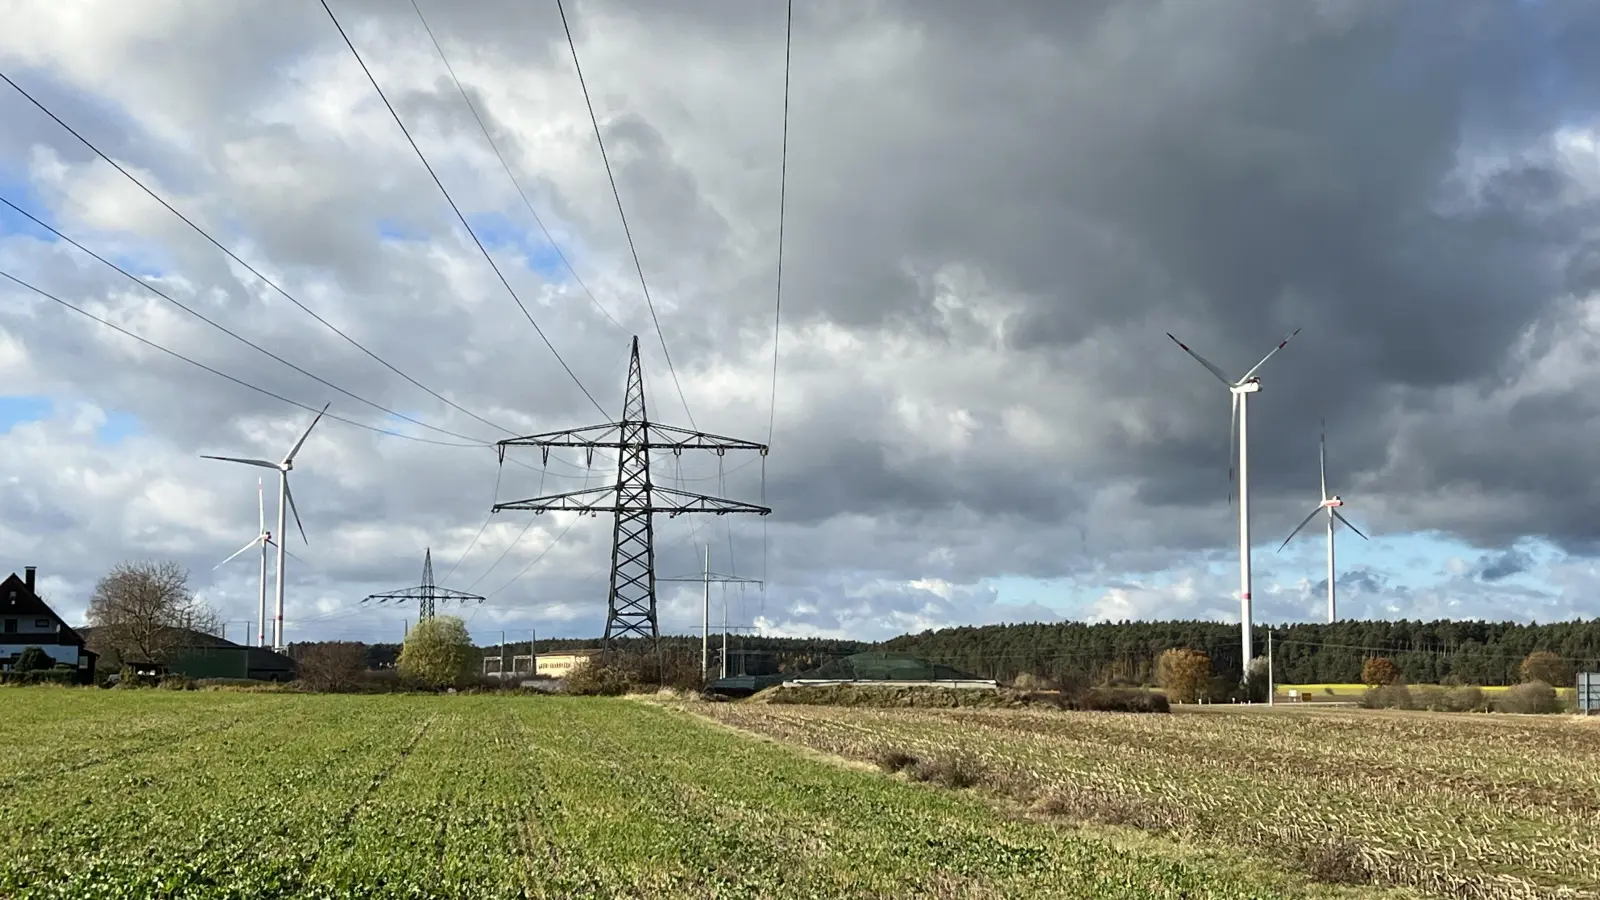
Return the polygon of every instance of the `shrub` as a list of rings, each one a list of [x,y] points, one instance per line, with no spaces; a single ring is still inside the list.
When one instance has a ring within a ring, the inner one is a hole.
[[[1331,884],[1369,884],[1372,880],[1372,871],[1362,858],[1360,845],[1346,839],[1336,839],[1311,847],[1303,853],[1302,864],[1313,881]]]
[[[439,688],[458,686],[473,674],[476,664],[476,652],[462,620],[454,616],[435,616],[417,623],[407,634],[396,667],[402,678],[424,687]]]
[[[897,773],[918,764],[920,760],[916,756],[899,749],[881,748],[873,754],[872,761],[883,771],[890,774]]]
[[[1560,657],[1553,652],[1541,650],[1532,652],[1520,663],[1519,670],[1522,681],[1526,683],[1541,682],[1551,685],[1568,683],[1574,679],[1569,669]]]
[[[20,673],[41,670],[48,670],[52,668],[54,661],[40,646],[27,646],[22,651],[16,661],[11,667],[11,671]]]
[[[1414,706],[1418,709],[1434,711],[1446,711],[1445,706],[1446,691],[1443,687],[1432,685],[1423,685],[1410,689]]]
[[[193,680],[179,674],[168,674],[160,677],[155,686],[158,690],[194,690],[196,686]]]
[[[1410,691],[1403,682],[1395,682],[1371,688],[1363,695],[1359,702],[1360,707],[1371,709],[1395,709],[1408,710],[1415,709],[1416,705]]]
[[[312,644],[301,649],[297,659],[297,679],[305,689],[318,692],[345,692],[357,688],[366,667],[365,657],[366,647],[360,642],[330,641]]]
[[[77,673],[72,670],[41,669],[28,671],[12,671],[0,673],[0,684],[32,685],[45,684],[71,685],[75,682]]]
[[[1074,705],[1079,710],[1142,713],[1170,713],[1170,706],[1167,696],[1157,692],[1133,688],[1097,688],[1086,692]]]
[[[1204,653],[1196,650],[1175,648],[1166,650],[1157,661],[1157,681],[1166,691],[1169,700],[1184,703],[1197,702],[1207,690],[1211,674],[1211,659]]]
[[[1565,706],[1554,687],[1542,681],[1535,681],[1515,686],[1502,693],[1495,701],[1495,707],[1498,711],[1506,713],[1539,714],[1558,713],[1565,711]]]
[[[985,767],[976,758],[965,755],[953,755],[929,759],[918,759],[904,770],[911,779],[918,781],[935,783],[948,788],[967,788],[978,784],[984,779]]]
[[[637,684],[630,674],[615,666],[602,665],[592,658],[581,662],[570,671],[566,678],[566,692],[570,694],[594,696],[619,696],[635,688]]]
[[[1047,677],[1030,672],[1026,672],[1018,675],[1014,678],[1011,685],[1014,690],[1026,692],[1050,691],[1057,690],[1059,686],[1053,681]]]
[[[1479,712],[1488,710],[1488,702],[1485,694],[1479,687],[1470,685],[1463,685],[1450,689],[1446,694],[1444,703],[1446,711],[1457,712]]]
[[[1361,675],[1362,683],[1370,687],[1379,687],[1396,683],[1401,676],[1397,666],[1386,657],[1371,657],[1364,662]]]

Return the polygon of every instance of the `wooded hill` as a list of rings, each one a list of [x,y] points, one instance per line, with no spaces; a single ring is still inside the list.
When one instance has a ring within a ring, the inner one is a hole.
[[[1349,621],[1330,624],[1272,625],[1275,680],[1281,684],[1359,683],[1363,661],[1372,656],[1389,657],[1409,683],[1515,684],[1519,681],[1518,665],[1532,650],[1548,650],[1561,657],[1571,671],[1600,671],[1600,619],[1539,625],[1466,621]],[[1054,678],[1086,678],[1094,682],[1151,683],[1156,659],[1169,648],[1197,649],[1208,654],[1218,675],[1239,672],[1240,633],[1237,625],[1198,621],[1126,622],[1095,624],[1076,622],[1021,624],[953,628],[900,636],[877,645],[881,649],[909,652],[984,677],[1008,680],[1025,671]],[[1254,628],[1255,654],[1265,656],[1268,626]]]

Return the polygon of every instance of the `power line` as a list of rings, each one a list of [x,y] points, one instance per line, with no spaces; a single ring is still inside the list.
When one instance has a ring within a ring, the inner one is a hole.
[[[555,240],[536,211],[526,193],[461,82],[437,38],[429,25],[416,0],[411,0],[412,6],[456,86],[502,166],[549,245],[554,250],[574,280],[600,312],[618,329],[624,328],[598,300],[578,274],[570,261]]]
[[[154,342],[104,319],[0,269],[0,276],[41,296],[153,348],[248,389],[307,411],[318,413],[323,412],[318,408],[296,401],[227,374]],[[483,443],[464,443],[441,441],[407,435],[358,422],[335,414],[327,413],[324,417],[380,434],[433,445],[457,447],[484,447]]]
[[[409,131],[343,28],[326,0],[320,1],[340,35],[411,146],[469,235],[525,317],[565,371],[589,401],[604,415],[604,410],[556,349],[510,284],[482,243],[412,137]]]
[[[785,53],[781,152],[780,157],[780,201],[775,292],[774,339],[769,410],[769,431],[767,445],[772,445],[775,429],[775,416],[781,330],[781,309],[783,274],[784,239],[786,215],[787,157],[792,60],[793,0],[788,0],[786,7]],[[768,570],[769,543],[768,524],[763,517],[762,526],[762,597],[763,609]],[[765,457],[762,457],[761,502],[765,506]]]
[[[79,250],[121,274],[128,279],[201,321],[242,343],[303,375],[355,400],[394,417],[442,434],[481,444],[487,443],[466,435],[426,423],[365,398],[310,372],[224,326],[129,272],[121,266],[101,256],[5,198],[0,196],[0,202]]]
[[[442,582],[447,582],[459,566],[475,547],[492,519],[492,511],[485,519],[466,549],[440,580]],[[497,466],[495,484],[493,495],[493,501],[498,503],[498,491],[503,473],[503,467]]]
[[[654,306],[625,214],[620,195],[604,145],[598,121],[579,62],[574,40],[561,0],[556,1],[580,85],[591,120],[598,146],[640,282],[642,291],[661,345],[671,376],[692,428],[699,430],[690,410],[676,372],[656,310]]]
[[[509,429],[483,418],[418,381],[372,351],[318,314],[215,239],[211,235],[157,194],[117,162],[69,125],[1,71],[0,78],[106,162],[200,235],[237,263],[326,328],[393,372],[437,399],[472,418],[503,432],[514,433]]]

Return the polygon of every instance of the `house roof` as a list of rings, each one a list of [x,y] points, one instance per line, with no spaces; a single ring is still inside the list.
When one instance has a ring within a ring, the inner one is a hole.
[[[81,647],[86,639],[77,631],[73,629],[43,600],[32,590],[28,588],[26,582],[13,572],[0,585],[0,615],[23,617],[50,617],[61,627],[57,637],[57,644],[73,643]]]
[[[178,637],[177,645],[184,647],[242,647],[246,646],[206,633],[190,629],[174,628],[169,630]],[[84,626],[78,630],[85,640],[91,639],[99,626]]]

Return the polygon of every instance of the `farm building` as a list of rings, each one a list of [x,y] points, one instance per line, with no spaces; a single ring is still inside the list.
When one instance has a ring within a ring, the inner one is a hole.
[[[535,661],[535,674],[552,678],[564,678],[581,663],[602,652],[597,649],[581,649],[556,651],[537,655]]]
[[[186,629],[171,629],[176,634],[168,644],[172,649],[164,664],[145,660],[119,659],[114,651],[105,651],[105,666],[120,669],[125,662],[140,671],[151,674],[177,674],[192,678],[227,678],[272,681],[288,681],[294,679],[296,670],[293,660],[268,648],[241,645],[207,633]],[[92,640],[98,629],[86,627],[83,632],[86,639]]]
[[[784,683],[798,685],[820,685],[858,683],[921,685],[935,684],[942,687],[973,688],[996,688],[996,681],[979,678],[946,665],[930,662],[911,653],[876,651],[868,651],[833,660],[814,670],[798,674]]]
[[[20,579],[14,572],[0,584],[0,670],[9,670],[28,647],[38,647],[58,666],[69,666],[78,673],[78,680],[86,684],[93,680],[98,655],[86,649],[84,637],[70,627],[36,594],[36,567],[28,566]]]

